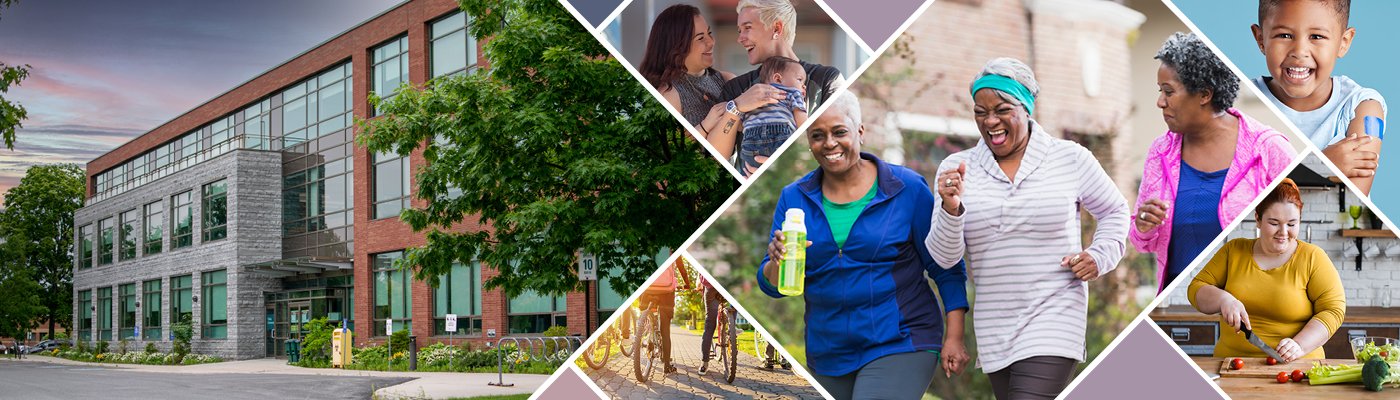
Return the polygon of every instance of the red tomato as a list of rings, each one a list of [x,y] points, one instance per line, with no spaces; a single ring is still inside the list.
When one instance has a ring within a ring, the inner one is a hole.
[[[1266,363],[1269,365],[1276,365],[1278,361],[1274,358],[1273,357],[1269,357],[1266,359]]]
[[[1388,358],[1388,352],[1386,351],[1382,351],[1378,354],[1383,358]]]
[[[1276,378],[1277,382],[1280,383],[1287,383],[1289,380],[1289,374],[1285,372],[1279,372]]]
[[[1307,376],[1300,370],[1294,369],[1291,374],[1291,377],[1294,382],[1300,382]]]
[[[1231,369],[1235,370],[1239,370],[1244,368],[1244,362],[1245,361],[1240,358],[1235,358],[1230,362]]]

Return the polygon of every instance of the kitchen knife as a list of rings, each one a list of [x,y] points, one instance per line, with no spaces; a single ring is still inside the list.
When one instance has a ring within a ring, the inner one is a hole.
[[[1275,349],[1266,344],[1248,328],[1241,328],[1245,335],[1248,342],[1263,351],[1266,355],[1282,362],[1283,358]]]

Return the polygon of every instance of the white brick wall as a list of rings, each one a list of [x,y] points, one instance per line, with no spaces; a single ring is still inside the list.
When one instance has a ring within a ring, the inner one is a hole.
[[[1389,284],[1393,307],[1400,307],[1400,254],[1387,255],[1384,251],[1387,246],[1400,245],[1396,239],[1363,239],[1363,245],[1369,247],[1373,242],[1383,252],[1374,257],[1363,258],[1362,271],[1356,271],[1355,256],[1343,256],[1344,246],[1354,246],[1355,239],[1340,237],[1340,231],[1343,227],[1350,228],[1350,217],[1343,217],[1338,204],[1338,188],[1331,188],[1326,191],[1303,187],[1302,193],[1304,208],[1302,219],[1309,222],[1300,227],[1299,239],[1307,241],[1307,232],[1311,226],[1311,243],[1325,250],[1337,268],[1345,289],[1348,306],[1382,306],[1379,297]],[[1251,213],[1225,240],[1255,237],[1255,224]],[[1306,167],[1326,177],[1335,175],[1313,154],[1309,154],[1300,167]],[[1167,298],[1167,303],[1173,305],[1190,305],[1186,293],[1187,283],[1183,283]],[[1347,205],[1362,205],[1353,192],[1347,191]],[[1368,223],[1363,216],[1362,228],[1367,228]],[[1213,248],[1207,252],[1214,255]],[[1398,246],[1396,253],[1400,253]]]

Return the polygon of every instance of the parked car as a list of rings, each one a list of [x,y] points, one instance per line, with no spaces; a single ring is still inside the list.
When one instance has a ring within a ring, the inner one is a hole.
[[[50,351],[61,347],[62,346],[71,346],[71,341],[67,339],[60,339],[56,340],[45,340],[27,348],[27,353],[33,354],[34,353]]]

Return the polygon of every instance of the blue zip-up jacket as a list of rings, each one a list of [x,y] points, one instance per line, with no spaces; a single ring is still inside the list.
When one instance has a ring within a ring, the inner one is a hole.
[[[780,230],[787,208],[804,209],[808,240],[814,243],[806,250],[805,293],[806,350],[808,363],[813,373],[829,376],[848,374],[881,357],[892,354],[941,349],[945,311],[967,307],[964,263],[944,270],[935,263],[923,243],[929,232],[934,203],[933,194],[923,177],[910,169],[888,164],[868,153],[861,153],[861,157],[877,164],[877,194],[855,220],[843,249],[837,247],[822,207],[821,168],[782,189],[769,233]],[[763,267],[768,261],[766,254],[758,270],[758,285],[768,296],[783,297],[763,276]],[[925,271],[935,280],[943,301],[941,310],[925,278]]]

